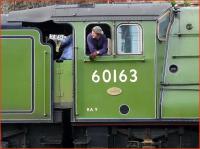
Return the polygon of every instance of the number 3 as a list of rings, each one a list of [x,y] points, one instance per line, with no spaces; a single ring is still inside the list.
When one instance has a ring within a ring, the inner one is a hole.
[[[130,82],[136,82],[137,80],[137,71],[135,69],[131,69],[130,71],[131,77]]]

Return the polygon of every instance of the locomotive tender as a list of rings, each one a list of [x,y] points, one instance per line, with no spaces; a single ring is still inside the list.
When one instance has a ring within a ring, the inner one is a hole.
[[[199,35],[198,14],[199,8],[195,6],[183,7],[173,7],[168,3],[135,3],[130,4],[107,4],[85,5],[58,5],[10,12],[2,15],[1,53],[2,69],[2,139],[4,147],[133,147],[137,148],[144,147],[198,147],[198,118],[199,66],[198,39]],[[105,56],[99,56],[93,61],[89,59],[86,38],[95,25],[100,25],[109,41],[108,54]],[[63,34],[68,35],[73,34],[73,56],[71,60],[57,61],[59,57],[59,43],[49,37],[61,38]]]

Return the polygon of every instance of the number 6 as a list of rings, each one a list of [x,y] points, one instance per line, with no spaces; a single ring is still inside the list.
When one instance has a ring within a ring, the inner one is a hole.
[[[92,81],[96,83],[98,83],[100,81],[100,77],[101,76],[97,75],[97,72],[99,71],[95,70],[92,75]]]
[[[124,75],[125,70],[122,70],[119,76],[119,80],[122,82],[126,82],[127,81],[127,77],[125,73]]]

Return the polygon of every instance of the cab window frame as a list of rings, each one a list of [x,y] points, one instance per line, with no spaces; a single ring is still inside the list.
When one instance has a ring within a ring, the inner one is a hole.
[[[115,47],[116,50],[115,51],[116,55],[122,56],[125,55],[123,56],[133,55],[137,56],[142,55],[144,54],[143,43],[144,43],[143,28],[141,25],[142,24],[131,22],[132,23],[128,23],[124,22],[125,23],[121,23],[116,26],[115,33],[116,36],[115,41],[116,42]],[[139,40],[137,41],[140,41],[138,45],[138,51],[141,51],[137,53],[130,52],[132,53],[119,53],[118,46],[118,40],[119,42],[118,35],[118,28],[124,25],[127,25],[132,26],[132,25],[136,26],[139,30],[139,38],[138,36]]]

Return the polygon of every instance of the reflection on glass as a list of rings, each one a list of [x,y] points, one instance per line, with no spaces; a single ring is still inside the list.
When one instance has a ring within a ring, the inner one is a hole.
[[[139,25],[133,24],[135,25],[122,25],[118,27],[117,32],[117,53],[120,54],[140,54],[142,53],[142,49],[141,32],[142,34],[141,27]]]

